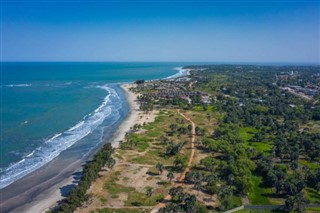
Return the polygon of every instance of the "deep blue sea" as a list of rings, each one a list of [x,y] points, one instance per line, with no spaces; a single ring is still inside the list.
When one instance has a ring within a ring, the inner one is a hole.
[[[53,62],[2,62],[0,90],[1,94],[1,102],[0,106],[1,114],[0,128],[1,132],[0,148],[0,189],[10,184],[51,161],[63,151],[75,145],[80,142],[92,146],[98,145],[106,138],[112,135],[103,135],[109,132],[108,127],[113,123],[121,121],[127,116],[129,110],[120,84],[124,82],[130,82],[140,79],[150,80],[168,77],[174,75],[178,72],[175,68],[187,65],[186,63],[129,63]]]

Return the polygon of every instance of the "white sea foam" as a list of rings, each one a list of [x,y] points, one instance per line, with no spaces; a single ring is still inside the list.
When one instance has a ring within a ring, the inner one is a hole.
[[[26,156],[27,157],[29,157],[33,155],[35,151],[34,149],[31,153]]]
[[[4,188],[12,183],[44,165],[52,160],[65,150],[75,143],[89,134],[94,130],[100,125],[102,124],[106,117],[108,117],[112,112],[110,100],[111,96],[114,99],[120,99],[120,98],[115,90],[106,85],[104,86],[98,86],[98,88],[105,90],[109,93],[104,99],[101,105],[92,113],[85,117],[85,119],[81,121],[74,126],[62,133],[57,134],[45,141],[43,145],[34,150],[19,162],[11,164],[6,168],[1,168],[0,189]]]
[[[187,69],[183,69],[183,67],[177,67],[173,69],[178,71],[179,72],[175,74],[164,79],[171,79],[185,76],[189,75],[189,70]]]
[[[4,86],[8,87],[29,87],[33,85],[31,84],[11,84],[7,85]]]
[[[63,134],[61,133],[59,133],[55,135],[49,139],[44,142],[46,143],[50,143],[48,142],[55,141],[53,140],[60,136]]]
[[[77,124],[69,129],[68,131],[72,131],[80,127],[85,124],[85,121],[83,120],[81,121]],[[86,118],[85,116],[84,119]]]

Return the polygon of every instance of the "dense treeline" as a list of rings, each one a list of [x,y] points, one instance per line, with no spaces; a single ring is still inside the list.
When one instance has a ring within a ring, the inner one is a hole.
[[[146,113],[147,113],[153,110],[154,105],[153,102],[152,98],[144,95],[141,95],[137,97],[137,99],[139,102],[139,106],[140,110]]]
[[[215,95],[213,105],[223,116],[219,122],[219,126],[212,135],[203,140],[202,145],[208,148],[213,154],[200,162],[203,167],[200,171],[191,171],[187,176],[186,182],[195,184],[198,180],[203,189],[213,194],[217,193],[221,203],[220,210],[230,207],[228,201],[230,196],[248,194],[252,190],[252,175],[262,175],[265,187],[271,187],[278,196],[286,199],[285,205],[287,212],[296,208],[302,212],[308,202],[305,195],[305,188],[309,187],[320,191],[320,133],[316,130],[311,131],[307,125],[319,121],[319,103],[313,100],[307,101],[279,88],[277,84],[277,76],[289,73],[298,73],[294,81],[292,76],[290,82],[300,82],[300,76],[303,82],[314,83],[316,87],[320,83],[314,80],[315,76],[319,76],[320,71],[319,67],[276,67],[219,65],[221,66],[196,66],[188,67],[199,70],[192,73],[194,83],[194,89],[208,92]],[[247,141],[243,141],[239,133],[245,128],[250,128],[254,130],[253,137]],[[270,150],[260,151],[247,145],[256,142],[270,146]],[[222,191],[226,191],[222,196],[218,193]],[[306,162],[301,165],[301,161]]]
[[[212,95],[211,106],[202,103],[200,98],[192,98],[191,104],[178,99],[159,101],[159,104],[167,106],[178,105],[182,108],[188,110],[203,108],[204,113],[208,108],[213,109],[218,113],[219,125],[214,132],[208,134],[202,127],[198,127],[198,148],[205,150],[211,154],[204,158],[186,174],[185,183],[191,185],[194,190],[217,196],[219,203],[218,210],[223,211],[241,204],[233,201],[240,197],[249,197],[256,190],[258,175],[262,180],[262,187],[271,188],[274,197],[280,198],[285,206],[284,210],[289,211],[296,210],[300,212],[304,211],[309,202],[307,194],[310,188],[320,192],[320,131],[316,127],[320,118],[320,108],[319,95],[315,95],[313,99],[306,100],[288,92],[282,88],[294,85],[309,88],[317,88],[319,84],[320,66],[281,66],[207,65],[205,66],[189,66],[184,68],[191,69],[191,92],[206,92]],[[186,212],[194,210],[194,204],[187,208],[188,201],[183,198],[183,189],[176,188],[171,190],[174,201],[168,203],[164,211],[172,212],[177,211]],[[180,148],[172,144],[167,148],[167,153],[174,153]],[[312,203],[320,203],[319,201],[313,199]],[[171,125],[173,130],[178,126]]]
[[[221,205],[218,209],[223,210],[229,209],[232,205],[232,199],[233,195],[241,196],[246,195],[252,190],[252,184],[251,180],[252,172],[256,169],[256,164],[251,159],[255,153],[245,147],[242,140],[239,136],[239,129],[235,124],[221,123],[219,127],[215,131],[211,138],[207,138],[202,141],[202,145],[206,147],[213,154],[201,160],[198,170],[192,170],[188,173],[187,173],[185,181],[190,184],[194,184],[194,189],[198,185],[200,185],[200,190],[203,190],[213,195],[217,194]]]
[[[174,187],[169,190],[169,193],[172,197],[173,202],[169,202],[166,206],[158,210],[159,213],[178,212],[195,213],[193,212],[205,213],[209,211],[205,208],[206,207],[200,205],[196,202],[197,200],[195,195],[191,195],[187,193],[185,193],[183,189],[180,185],[179,187]]]
[[[79,207],[85,203],[89,199],[89,195],[86,193],[89,188],[91,184],[98,177],[100,170],[101,172],[102,167],[106,166],[111,169],[115,165],[115,161],[112,157],[113,149],[110,143],[103,146],[94,156],[93,160],[87,163],[84,167],[81,178],[77,186],[71,190],[69,194],[66,199],[62,200],[61,205],[56,208],[53,212],[64,212],[68,213],[73,212]]]

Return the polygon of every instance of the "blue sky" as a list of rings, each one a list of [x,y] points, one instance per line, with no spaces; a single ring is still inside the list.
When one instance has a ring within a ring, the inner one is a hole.
[[[1,17],[1,39],[2,61],[196,61],[219,62],[271,62],[320,63],[320,1],[293,1],[288,0],[278,1],[205,1],[201,0],[195,1],[170,0],[130,1],[119,0],[81,1],[71,0],[67,1],[13,0],[2,0]]]

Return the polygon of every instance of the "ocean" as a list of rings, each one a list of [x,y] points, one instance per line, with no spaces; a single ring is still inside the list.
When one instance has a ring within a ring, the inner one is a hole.
[[[182,75],[177,68],[187,65],[186,63],[137,63],[71,62],[2,62],[0,85],[1,102],[0,106],[1,114],[0,131],[1,129],[0,152],[0,189],[4,188],[50,162],[64,152],[69,152],[68,157],[72,156],[72,150],[77,150],[77,154],[85,155],[89,154],[112,136],[116,129],[128,114],[129,110],[124,93],[120,87],[121,83],[130,82],[140,79],[150,80]]]

